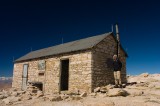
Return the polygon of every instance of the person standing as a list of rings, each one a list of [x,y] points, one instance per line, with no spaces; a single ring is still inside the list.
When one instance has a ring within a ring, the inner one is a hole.
[[[121,76],[121,72],[122,64],[120,60],[119,60],[117,55],[114,55],[113,58],[113,64],[114,74],[115,84],[115,88],[122,87]]]

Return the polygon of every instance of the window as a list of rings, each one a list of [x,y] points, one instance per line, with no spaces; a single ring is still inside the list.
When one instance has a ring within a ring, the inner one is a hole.
[[[44,60],[40,60],[39,62],[38,60],[38,70],[40,70],[44,71],[45,69],[45,61]]]

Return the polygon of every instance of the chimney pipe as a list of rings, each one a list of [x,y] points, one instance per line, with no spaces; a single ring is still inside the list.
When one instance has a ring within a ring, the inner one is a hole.
[[[116,27],[116,31],[117,43],[117,55],[119,58],[120,54],[120,42],[119,33],[118,24],[116,22],[115,27]]]

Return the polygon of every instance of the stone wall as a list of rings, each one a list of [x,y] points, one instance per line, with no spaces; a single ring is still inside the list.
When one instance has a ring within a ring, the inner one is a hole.
[[[14,65],[13,74],[13,78],[12,87],[19,88],[21,88],[22,84],[22,73],[23,67],[23,63],[15,63]]]
[[[91,51],[87,50],[88,51],[82,51],[66,54],[56,56],[48,57],[40,59],[37,59],[25,62],[17,63],[14,64],[13,82],[12,86],[16,88],[21,88],[22,86],[22,76],[23,66],[24,64],[28,64],[29,65],[28,72],[28,81],[31,82],[42,82],[43,84],[43,91],[46,93],[54,93],[59,92],[59,88],[60,72],[60,63],[61,59],[69,59],[69,91],[74,91],[76,90],[92,92],[91,91]],[[46,64],[45,70],[38,70],[38,61],[40,60],[45,60]],[[39,75],[39,73],[43,73],[44,71],[44,75]]]
[[[93,48],[92,53],[93,55],[92,56],[93,60],[92,65],[92,90],[97,87],[99,86],[103,86],[106,85],[110,83],[114,83],[113,68],[111,67],[112,63],[109,61],[112,61],[112,58],[113,56],[116,52],[117,45],[115,39],[114,40],[113,36],[110,35],[107,37]],[[122,69],[122,73],[121,71],[122,77],[122,82],[126,82],[126,60],[125,53],[121,50],[120,50],[122,65],[123,63]]]
[[[36,60],[29,61],[20,63],[15,63],[14,65],[13,78],[12,87],[18,88],[21,89],[22,85],[22,81],[23,67],[24,64],[28,64],[28,82],[44,82],[44,78],[45,78],[44,76],[40,76],[39,73],[40,71],[38,69],[38,61],[40,61],[36,59]]]

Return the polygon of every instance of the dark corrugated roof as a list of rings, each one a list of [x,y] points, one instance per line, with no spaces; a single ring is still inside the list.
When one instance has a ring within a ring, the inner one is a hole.
[[[14,61],[17,62],[27,60],[37,58],[48,56],[55,55],[63,53],[67,53],[75,51],[88,49],[91,48],[97,44],[101,41],[107,36],[111,34],[113,32],[108,32],[110,33],[107,33],[91,37],[90,37],[83,39],[78,40],[66,43],[54,46],[42,49],[31,52],[27,54],[16,60]]]

